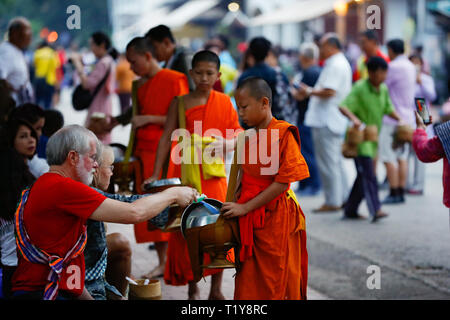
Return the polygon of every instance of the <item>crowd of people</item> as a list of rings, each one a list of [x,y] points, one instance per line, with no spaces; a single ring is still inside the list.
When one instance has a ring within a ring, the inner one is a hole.
[[[66,55],[45,42],[40,44],[28,63],[24,52],[31,44],[31,26],[27,19],[20,17],[10,21],[7,40],[0,44],[0,92],[1,103],[0,168],[2,172],[0,224],[0,249],[3,297],[17,299],[127,299],[127,277],[131,277],[132,250],[129,240],[119,233],[106,234],[104,222],[133,224],[136,243],[153,243],[159,260],[157,267],[141,277],[151,279],[162,277],[168,285],[188,286],[188,299],[199,299],[199,291],[185,240],[180,231],[164,232],[170,204],[185,208],[202,194],[223,202],[222,212],[225,219],[237,219],[240,227],[240,247],[233,259],[238,261],[234,299],[306,299],[307,265],[305,218],[300,205],[310,196],[324,195],[323,205],[312,211],[317,214],[343,211],[344,219],[365,219],[358,211],[362,200],[366,201],[372,223],[388,216],[381,206],[406,203],[405,194],[424,195],[425,163],[444,159],[444,205],[449,208],[448,169],[450,152],[449,127],[444,116],[428,128],[416,110],[415,98],[425,98],[429,107],[436,97],[433,79],[420,51],[407,56],[403,39],[393,39],[386,42],[387,54],[383,53],[376,32],[369,30],[360,35],[360,56],[352,62],[337,34],[327,33],[301,45],[293,62],[287,68],[282,50],[263,37],[252,38],[237,61],[229,52],[229,39],[222,34],[205,41],[202,49],[193,53],[179,45],[167,26],[159,25],[129,42],[124,53],[118,54],[107,35],[99,31],[90,36],[90,50],[96,61],[88,67],[86,57],[78,53]],[[142,181],[135,181],[135,194],[130,196],[108,193],[115,162],[111,134],[113,127],[132,123],[131,151],[141,162]],[[227,194],[227,176],[223,160],[228,152],[236,150],[244,131],[248,158],[253,147],[267,141],[254,135],[266,129],[269,142],[277,132],[278,168],[268,174],[260,174],[271,165],[259,159],[250,165],[247,158],[241,166],[240,187],[231,198]],[[209,146],[221,151],[222,165],[174,164],[171,156],[173,135],[179,128],[189,132],[193,144],[200,142],[202,153]],[[59,92],[67,77],[66,70],[72,70],[70,82],[91,93],[84,125],[64,126],[64,119],[57,107]],[[152,195],[146,194],[144,186],[157,180],[179,176],[184,187],[174,187]],[[212,276],[209,299],[222,299],[222,269],[204,269],[203,276]],[[357,176],[351,188],[344,168],[344,158],[354,158]],[[118,94],[121,114],[112,115],[113,96]],[[386,177],[377,175],[378,160],[386,167]],[[379,188],[389,187],[388,197],[380,201]],[[399,131],[403,129],[409,137],[401,141]],[[290,185],[299,181],[296,197]],[[72,275],[75,271],[80,276],[74,281]],[[156,227],[148,229],[148,221]]]

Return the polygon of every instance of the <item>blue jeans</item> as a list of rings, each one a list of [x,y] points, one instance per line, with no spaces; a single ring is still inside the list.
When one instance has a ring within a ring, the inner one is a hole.
[[[310,188],[315,191],[319,191],[321,187],[320,177],[314,151],[314,147],[313,142],[311,128],[307,126],[303,125],[298,126],[301,142],[301,152],[308,166],[310,177],[300,182],[300,190],[304,190],[306,188]]]

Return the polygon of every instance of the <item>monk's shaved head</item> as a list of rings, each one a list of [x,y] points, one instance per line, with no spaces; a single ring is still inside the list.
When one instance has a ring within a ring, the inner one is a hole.
[[[270,87],[264,79],[257,77],[249,77],[245,79],[238,85],[237,90],[247,89],[250,96],[258,100],[259,100],[265,97],[269,99],[269,105],[272,106],[272,91]]]
[[[215,64],[218,71],[219,69],[220,71],[220,60],[217,54],[209,50],[204,50],[197,52],[194,56],[192,60],[192,68],[195,68],[198,63],[201,62],[210,62]]]
[[[134,37],[127,45],[126,50],[129,50],[131,47],[136,53],[140,54],[144,54],[148,52],[154,55],[154,48],[149,40],[143,37]]]

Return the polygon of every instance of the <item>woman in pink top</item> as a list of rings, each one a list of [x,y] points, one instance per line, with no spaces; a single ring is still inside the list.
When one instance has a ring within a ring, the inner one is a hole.
[[[423,162],[435,162],[441,159],[444,161],[443,168],[443,182],[444,192],[443,199],[444,205],[448,208],[450,208],[450,137],[450,121],[445,122],[435,127],[436,136],[430,139],[427,138],[426,127],[418,113],[416,111],[416,118],[417,128],[414,133],[413,138],[413,142],[412,144],[418,158]]]
[[[86,89],[89,89],[92,93],[109,71],[109,74],[105,83],[99,91],[90,105],[85,123],[85,127],[89,127],[91,119],[93,113],[102,113],[106,115],[106,120],[109,121],[112,115],[112,97],[115,91],[114,83],[115,75],[115,63],[113,58],[110,53],[111,49],[111,42],[108,36],[101,32],[94,32],[90,39],[90,47],[97,60],[93,70],[87,76],[85,73],[81,61],[81,57],[79,56],[72,58],[75,66],[80,77],[82,86]],[[111,144],[111,132],[102,134],[97,134],[98,138],[105,144]]]

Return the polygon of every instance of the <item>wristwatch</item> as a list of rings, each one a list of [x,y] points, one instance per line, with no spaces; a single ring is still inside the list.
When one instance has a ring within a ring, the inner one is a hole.
[[[313,88],[308,86],[305,90],[308,97],[312,94],[313,90]]]

